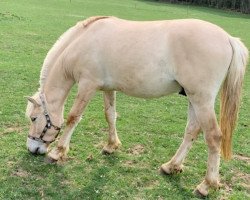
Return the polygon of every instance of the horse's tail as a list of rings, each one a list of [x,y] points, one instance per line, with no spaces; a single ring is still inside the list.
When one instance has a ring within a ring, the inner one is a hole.
[[[226,78],[222,87],[221,94],[220,117],[220,126],[222,134],[222,139],[221,150],[222,156],[226,159],[230,159],[232,155],[232,134],[235,128],[239,110],[241,98],[241,93],[243,80],[246,66],[248,58],[248,50],[240,40],[240,39],[229,36],[229,40],[232,47],[233,53],[231,62]]]

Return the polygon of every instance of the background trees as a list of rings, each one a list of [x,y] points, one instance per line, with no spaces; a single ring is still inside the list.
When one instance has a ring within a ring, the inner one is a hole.
[[[242,12],[242,13],[246,13],[250,14],[250,0],[155,0],[158,1],[164,1],[174,3],[188,3],[197,5],[201,5],[218,8],[226,9],[230,9]]]

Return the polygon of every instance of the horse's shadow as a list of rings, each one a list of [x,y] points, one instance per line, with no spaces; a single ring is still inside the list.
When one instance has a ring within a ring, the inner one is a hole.
[[[110,177],[109,178],[109,174],[113,169],[112,165],[113,166],[116,166],[118,161],[119,161],[114,153],[110,155],[104,155],[100,157],[107,163],[101,166],[97,166],[91,170],[91,179],[89,180],[87,185],[82,188],[81,187],[80,196],[83,197],[88,197],[88,199],[102,199],[103,193],[105,189],[106,186],[112,181]]]
[[[184,175],[180,174],[170,175],[162,174],[161,172],[161,174],[166,182],[170,183],[170,184],[174,190],[175,195],[180,196],[182,200],[199,199],[205,199],[209,200],[209,199],[208,195],[207,197],[197,195],[192,189],[187,189],[185,186],[184,188],[182,183],[185,178]]]
[[[37,191],[33,191],[31,195],[37,198],[42,194],[38,194],[44,189],[45,190],[50,189],[51,193],[44,192],[44,197],[53,197],[53,193],[59,193],[55,196],[59,196],[66,195],[62,198],[67,199],[71,199],[73,198],[78,199],[82,199],[84,196],[84,199],[102,199],[103,194],[105,186],[112,181],[109,177],[110,171],[114,169],[111,167],[117,165],[118,160],[116,155],[101,156],[97,159],[103,159],[106,164],[102,166],[97,166],[93,167],[88,178],[87,184],[83,185],[76,190],[72,191],[72,185],[64,184],[68,182],[73,178],[71,176],[74,171],[69,171],[68,169],[72,161],[73,163],[75,159],[70,159],[62,162],[54,163],[48,163],[45,156],[38,155],[34,155],[30,153],[24,153],[22,151],[13,165],[9,169],[9,175],[13,177],[15,180],[22,179],[23,184],[31,185],[29,182],[33,182],[36,186],[33,188]],[[84,164],[94,165],[91,160]],[[82,173],[81,179],[84,179],[84,170]],[[40,182],[41,185],[39,187],[39,180]]]
[[[21,156],[19,160],[13,168],[12,171],[26,171],[30,176],[25,181],[36,180],[47,178],[48,183],[45,184],[50,184],[56,187],[54,189],[63,188],[62,195],[68,193],[69,196],[65,196],[65,199],[68,199],[72,197],[72,191],[70,194],[72,187],[71,185],[67,186],[64,183],[71,179],[69,171],[65,170],[65,165],[69,165],[63,163],[53,164],[45,162],[45,156],[36,156],[26,153]],[[120,159],[117,159],[119,155],[115,154],[113,155],[108,155],[98,156],[98,159],[103,159],[105,164],[101,166],[100,165],[93,167],[88,178],[89,179],[86,184],[81,186],[78,191],[74,191],[74,195],[75,199],[83,197],[86,199],[102,199],[102,197],[107,195],[107,191],[104,189],[109,187],[112,182],[110,172],[114,170],[119,170],[119,166]],[[169,176],[167,175],[161,175],[166,182],[170,183],[172,189],[174,187],[174,193],[182,199],[190,199],[191,196],[193,196],[192,191],[182,186],[183,176],[178,174],[178,175]],[[74,160],[64,161],[67,162],[74,162]],[[95,165],[90,163],[93,161],[85,161],[90,162],[89,164],[94,166]],[[84,177],[84,171],[83,173],[83,179]],[[48,175],[50,177],[48,180]]]

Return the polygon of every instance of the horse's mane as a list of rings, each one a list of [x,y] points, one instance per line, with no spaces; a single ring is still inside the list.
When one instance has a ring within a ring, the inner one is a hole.
[[[60,37],[49,51],[47,54],[42,67],[40,75],[40,87],[39,91],[43,91],[44,84],[49,73],[52,68],[56,62],[59,55],[63,52],[65,48],[67,48],[70,43],[76,39],[77,39],[80,34],[82,29],[86,28],[91,24],[101,19],[109,18],[109,16],[95,16],[93,17],[87,18],[86,20],[78,22],[77,24],[69,29],[62,35]]]

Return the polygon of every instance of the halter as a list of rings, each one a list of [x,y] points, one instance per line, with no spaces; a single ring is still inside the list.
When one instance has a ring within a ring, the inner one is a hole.
[[[33,140],[38,141],[40,142],[49,144],[55,141],[59,134],[61,129],[61,127],[55,126],[52,122],[48,113],[45,102],[44,98],[44,94],[40,94],[39,96],[41,100],[43,109],[44,109],[44,113],[46,120],[46,124],[40,136],[41,137],[34,137],[30,135],[28,135],[28,139],[29,138]],[[54,139],[55,140],[49,141],[45,141],[43,138],[45,135],[48,129],[51,129],[52,127],[56,130],[58,131]]]

